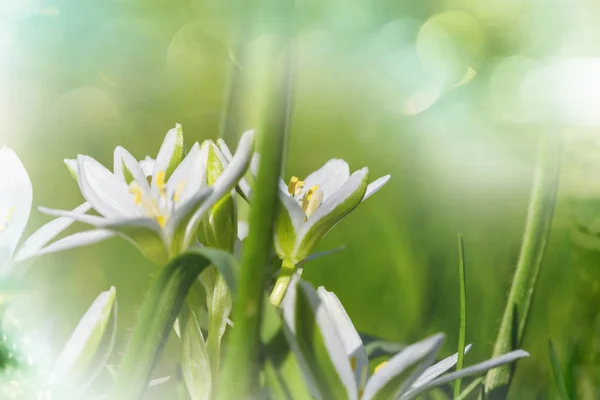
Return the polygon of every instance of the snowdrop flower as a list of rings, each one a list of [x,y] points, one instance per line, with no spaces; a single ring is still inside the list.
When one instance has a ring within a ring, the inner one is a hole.
[[[253,131],[248,131],[242,135],[235,155],[211,188],[206,183],[206,161],[198,143],[194,144],[188,153],[184,156],[182,128],[179,124],[168,132],[154,162],[149,158],[139,163],[127,150],[119,146],[115,149],[113,173],[89,156],[79,155],[74,165],[79,186],[82,194],[100,216],[76,214],[68,211],[39,208],[48,215],[69,217],[97,228],[67,237],[47,247],[45,251],[57,251],[98,242],[117,235],[122,236],[134,243],[147,257],[163,265],[169,258],[185,250],[196,241],[196,231],[204,215],[226,194],[234,187],[247,168],[253,148]],[[148,176],[151,167],[153,172]]]
[[[30,215],[32,203],[32,185],[27,172],[17,155],[12,149],[2,146],[0,150],[0,275],[11,272],[15,264],[39,254],[40,249],[69,226],[74,221],[69,218],[58,218],[43,226],[25,241],[17,250],[17,246],[25,229]],[[73,209],[73,213],[77,214],[85,212],[89,209],[86,205]]]
[[[444,339],[444,334],[437,334],[417,343],[408,346],[377,368],[373,375],[369,377],[369,362],[366,350],[359,335],[337,296],[321,287],[316,292],[309,283],[300,281],[297,285],[292,283],[283,303],[284,318],[289,329],[287,333],[292,349],[297,355],[299,364],[316,399],[331,398],[330,393],[343,393],[345,397],[352,400],[391,399],[411,399],[424,392],[462,377],[484,374],[488,370],[529,355],[524,350],[517,350],[496,358],[445,375],[457,363],[457,353],[435,364],[436,355]],[[323,363],[309,363],[316,358],[314,341],[318,334],[314,334],[313,330],[304,330],[299,324],[311,322],[298,319],[299,315],[313,318],[333,368],[327,371]]]

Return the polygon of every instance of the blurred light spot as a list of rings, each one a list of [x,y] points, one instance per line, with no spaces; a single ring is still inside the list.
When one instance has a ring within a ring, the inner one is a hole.
[[[560,61],[557,65],[557,74],[554,78],[558,84],[557,99],[559,110],[565,123],[586,127],[595,126],[600,126],[600,58],[571,58]]]
[[[533,60],[522,56],[514,56],[506,58],[500,60],[490,75],[489,88],[490,102],[493,109],[494,113],[503,119],[513,122],[525,122],[533,118],[531,117],[532,110],[525,104],[532,102],[524,98],[522,87],[525,79],[530,71],[534,69],[537,65]]]
[[[439,99],[443,92],[443,85],[441,81],[433,82],[409,96],[409,98],[403,103],[401,111],[405,114],[410,115],[414,115],[423,112],[429,108]]]
[[[170,74],[177,78],[178,81],[187,85],[210,79],[211,73],[214,78],[215,68],[215,63],[224,63],[228,59],[226,46],[204,32],[202,25],[195,21],[185,25],[175,34],[170,43],[167,55],[167,66]]]
[[[26,19],[32,16],[35,12],[38,7],[39,0],[2,0],[0,3],[0,14],[3,14],[12,19],[21,21]]]
[[[450,85],[460,81],[469,67],[477,69],[483,60],[486,41],[484,28],[480,22],[469,14],[459,11],[448,11],[433,16],[422,25],[417,36],[416,46],[417,54],[423,66],[442,79]]]

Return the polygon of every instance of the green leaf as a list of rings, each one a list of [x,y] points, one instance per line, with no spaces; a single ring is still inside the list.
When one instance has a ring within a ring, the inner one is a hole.
[[[201,272],[205,270],[211,264],[215,265],[227,283],[231,285],[230,290],[235,294],[235,276],[237,267],[232,255],[219,250],[203,248],[196,248],[174,258],[162,269],[152,282],[141,309],[138,322],[135,327],[130,341],[126,350],[112,394],[113,399],[134,400],[141,399],[151,377],[151,373],[173,327],[174,322],[181,310],[189,291]]]
[[[460,323],[457,359],[456,371],[461,370],[463,366],[466,342],[467,314],[466,287],[466,272],[465,267],[464,244],[462,235],[458,234],[459,266],[459,285],[460,291],[459,295],[460,299]],[[454,383],[454,398],[458,397],[460,393],[462,380],[459,378]]]
[[[270,394],[272,399],[294,400],[290,389],[284,377],[275,367],[269,360],[267,360],[264,367],[265,377]]]
[[[475,390],[482,384],[484,377],[478,377],[471,382],[457,397],[456,395],[454,400],[464,400]]]
[[[561,367],[560,362],[553,345],[552,341],[550,339],[549,344],[549,353],[550,361],[552,372],[557,389],[560,396],[562,400],[570,400],[569,392],[568,391],[565,377],[563,371]]]
[[[190,315],[182,335],[182,372],[185,383],[192,400],[209,400],[211,391],[211,375],[210,362],[205,342],[201,330],[194,313],[190,311]]]

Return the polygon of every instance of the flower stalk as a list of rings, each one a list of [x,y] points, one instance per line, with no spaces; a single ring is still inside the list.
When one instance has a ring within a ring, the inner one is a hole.
[[[283,259],[281,268],[280,272],[270,296],[270,300],[273,305],[279,306],[284,297],[293,275],[295,271],[296,266],[293,261],[289,258]]]
[[[560,172],[559,141],[556,136],[549,134],[542,134],[540,141],[537,163],[521,250],[512,284],[499,331],[494,347],[493,356],[497,356],[518,347],[522,343],[532,300],[540,270],[550,235],[554,211]],[[510,367],[503,367],[492,371],[487,376],[485,382],[485,391],[488,396],[505,398],[514,370]]]

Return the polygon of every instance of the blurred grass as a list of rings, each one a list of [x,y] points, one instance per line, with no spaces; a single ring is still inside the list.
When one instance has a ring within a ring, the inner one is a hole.
[[[554,0],[551,8],[538,1],[523,0],[478,2],[469,0],[342,2],[298,1],[298,76],[286,174],[303,177],[333,156],[348,160],[353,170],[368,165],[373,179],[390,172],[392,181],[331,232],[319,249],[329,249],[345,243],[347,250],[307,264],[304,277],[337,293],[360,331],[407,343],[441,330],[447,333],[446,354],[456,349],[459,313],[455,234],[462,232],[468,252],[468,337],[474,344],[465,365],[489,357],[519,251],[533,172],[538,132],[558,128],[569,142],[552,236],[532,310],[531,324],[523,346],[533,356],[519,363],[512,395],[518,398],[555,395],[547,358],[547,340],[551,337],[560,355],[575,361],[578,378],[591,390],[600,383],[597,306],[600,296],[600,247],[592,223],[600,214],[596,128],[560,119],[562,109],[553,88],[530,86],[535,68],[551,64],[556,54],[595,57],[599,51],[586,37],[595,32],[600,12],[588,3]],[[83,152],[112,167],[112,150],[121,144],[139,158],[156,154],[165,132],[177,122],[183,125],[187,144],[217,136],[231,51],[227,38],[232,29],[233,3],[208,0],[83,2],[71,0],[7,0],[0,7],[0,47],[5,55],[0,61],[0,140],[17,150],[32,177],[35,204],[67,209],[83,201],[61,160]],[[115,284],[119,300],[119,337],[126,337],[154,268],[127,243],[116,239],[98,245],[38,259],[29,274],[28,285],[39,293],[22,306],[31,320],[49,321],[53,346],[58,349],[96,294]],[[254,32],[246,38],[250,54],[259,57],[261,46],[281,33],[274,0],[256,10]],[[241,65],[245,82],[244,114],[237,123],[243,130],[257,122],[254,101],[261,91],[255,64]],[[478,75],[468,84],[452,89],[468,66],[476,69]],[[168,351],[159,373],[170,374],[176,351]],[[27,232],[31,232],[48,218],[34,211]],[[574,219],[583,229],[574,230]]]

